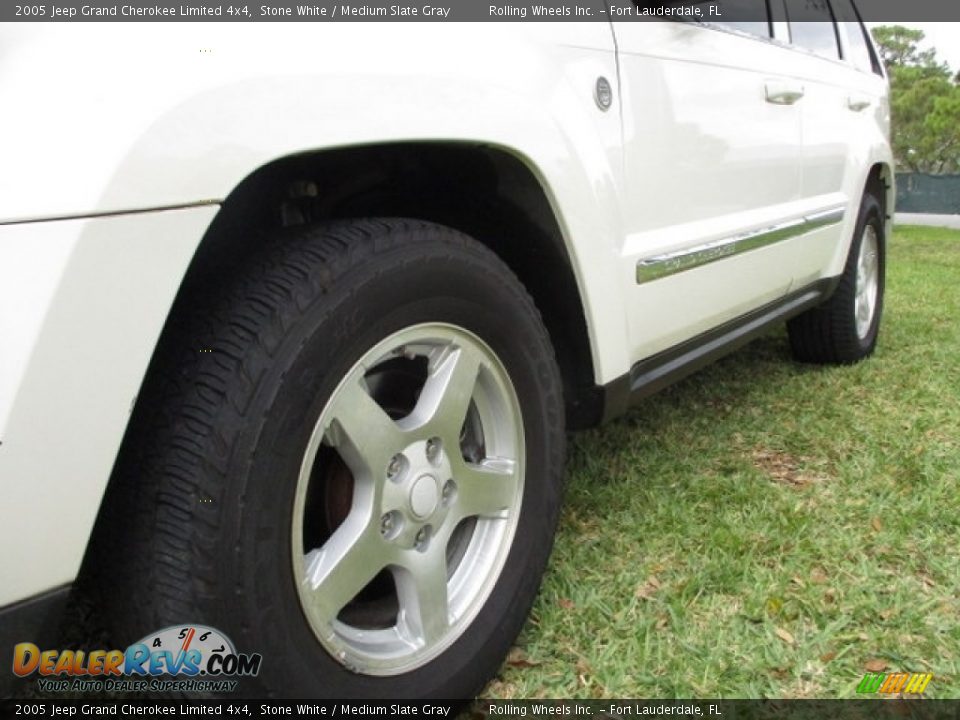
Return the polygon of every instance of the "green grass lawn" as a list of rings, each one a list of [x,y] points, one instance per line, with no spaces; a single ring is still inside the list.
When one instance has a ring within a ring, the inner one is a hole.
[[[933,672],[927,697],[960,697],[960,490],[960,232],[927,228],[899,227],[889,249],[887,299],[878,351],[870,360],[851,368],[810,367],[791,362],[785,331],[778,330],[650,400],[617,423],[574,437],[570,453],[567,498],[551,566],[526,629],[485,697],[787,697],[850,698],[866,670]]]

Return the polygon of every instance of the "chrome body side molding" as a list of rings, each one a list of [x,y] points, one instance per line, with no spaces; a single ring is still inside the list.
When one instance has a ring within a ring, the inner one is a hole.
[[[820,212],[811,214],[785,222],[724,238],[691,248],[639,260],[636,269],[636,283],[642,284],[736,255],[799,236],[824,227],[842,222],[845,214],[845,206],[839,206]]]

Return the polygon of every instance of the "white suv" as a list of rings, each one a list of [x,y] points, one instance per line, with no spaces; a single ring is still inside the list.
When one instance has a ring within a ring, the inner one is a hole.
[[[2,652],[52,626],[72,586],[99,587],[117,648],[171,624],[204,623],[265,660],[241,691],[296,696],[471,696],[494,673],[525,620],[547,563],[561,500],[566,430],[593,426],[626,411],[632,403],[783,321],[800,361],[851,363],[870,355],[877,340],[893,194],[887,80],[850,0],[723,0],[725,24],[675,22],[191,25],[8,25],[0,29],[0,158],[0,511]]]

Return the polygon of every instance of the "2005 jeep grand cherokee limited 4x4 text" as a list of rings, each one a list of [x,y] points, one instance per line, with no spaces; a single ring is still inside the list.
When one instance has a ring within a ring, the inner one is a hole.
[[[9,25],[0,29],[0,94],[8,111],[0,119],[0,449],[3,653],[55,621],[71,587],[99,587],[116,648],[166,626],[201,622],[264,657],[259,675],[244,682],[242,692],[292,696],[471,696],[495,673],[528,614],[548,560],[561,501],[566,431],[599,424],[776,323],[787,322],[793,354],[804,363],[855,363],[874,351],[881,314],[893,179],[886,74],[850,0],[771,0],[774,16],[723,24],[667,22],[205,25]]]

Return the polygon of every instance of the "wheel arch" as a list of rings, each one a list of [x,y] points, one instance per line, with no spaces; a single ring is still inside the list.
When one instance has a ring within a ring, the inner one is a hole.
[[[873,194],[880,200],[884,219],[884,232],[888,239],[892,236],[896,196],[896,180],[894,168],[890,163],[884,161],[875,163],[868,172],[864,190]]]
[[[851,179],[847,196],[849,204],[842,241],[837,243],[833,254],[826,267],[826,277],[837,277],[842,273],[854,241],[854,234],[863,198],[868,192],[879,199],[884,217],[884,233],[888,238],[892,235],[895,200],[895,178],[892,161],[888,156],[875,157],[871,164],[864,164],[855,179]]]
[[[164,343],[173,343],[179,316],[188,312],[217,282],[284,227],[363,217],[406,217],[434,222],[460,230],[490,248],[512,269],[534,299],[549,332],[563,376],[568,425],[574,428],[594,426],[603,417],[602,394],[596,386],[590,336],[583,295],[562,226],[546,185],[528,159],[511,150],[496,146],[449,142],[402,142],[328,149],[281,157],[257,168],[233,188],[199,244],[174,301],[146,378],[157,370],[154,365]]]
[[[870,169],[867,175],[865,190],[874,192],[883,204],[883,208],[889,219],[895,206],[895,174],[892,166],[886,162],[877,162]]]

